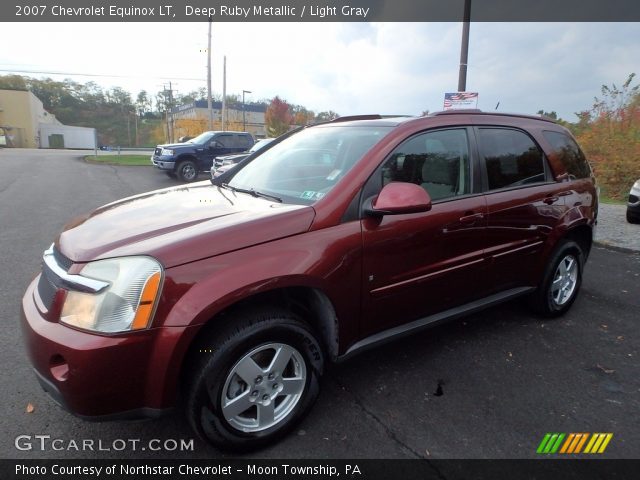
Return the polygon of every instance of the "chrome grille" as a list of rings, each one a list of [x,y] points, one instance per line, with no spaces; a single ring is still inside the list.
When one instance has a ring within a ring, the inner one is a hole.
[[[56,261],[57,264],[66,271],[68,271],[74,262],[64,255],[54,246],[53,249],[54,257]]]
[[[39,296],[46,309],[50,309],[56,294],[59,288],[49,279],[48,267],[43,266],[43,270],[40,276],[37,288]]]

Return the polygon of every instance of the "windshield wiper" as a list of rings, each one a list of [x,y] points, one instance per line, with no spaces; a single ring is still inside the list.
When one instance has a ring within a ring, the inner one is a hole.
[[[273,200],[281,204],[283,201],[282,199],[276,196],[257,191],[252,188],[250,189],[245,189],[232,186],[226,183],[221,183],[221,187],[229,189],[235,192],[244,193],[248,194],[254,197],[260,197]]]

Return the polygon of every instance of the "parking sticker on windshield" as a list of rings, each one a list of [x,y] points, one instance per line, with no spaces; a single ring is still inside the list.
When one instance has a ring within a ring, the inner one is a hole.
[[[318,200],[324,197],[325,193],[321,192],[309,191],[304,191],[300,196],[300,198],[307,199],[318,199]]]
[[[341,171],[340,169],[334,169],[326,178],[327,180],[332,181],[334,180],[340,175]]]

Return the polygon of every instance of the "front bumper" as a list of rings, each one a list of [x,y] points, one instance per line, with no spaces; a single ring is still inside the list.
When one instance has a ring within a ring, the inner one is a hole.
[[[168,170],[173,171],[175,168],[175,160],[171,157],[152,155],[150,158],[152,164],[156,167],[162,170]]]
[[[184,338],[186,327],[156,328],[125,334],[106,336],[80,331],[48,319],[37,290],[38,276],[29,286],[22,300],[22,330],[29,357],[40,383],[56,402],[71,412],[81,417],[103,419],[140,416],[157,416],[172,407],[176,395],[179,366],[183,353],[178,346]]]

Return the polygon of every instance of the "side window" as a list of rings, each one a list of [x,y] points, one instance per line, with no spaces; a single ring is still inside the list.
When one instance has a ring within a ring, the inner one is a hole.
[[[499,189],[524,185],[534,183],[544,182],[546,178],[545,174],[543,154],[539,148],[527,134],[517,130],[494,128],[479,128],[479,142],[481,154],[485,161],[489,190]]]
[[[216,147],[231,148],[234,146],[233,137],[232,135],[219,135],[213,138],[210,146]]]
[[[236,135],[236,145],[234,146],[248,150],[253,144],[253,143],[248,135]]]
[[[570,177],[574,178],[586,178],[590,177],[591,173],[589,165],[584,155],[574,140],[569,136],[561,132],[549,131],[543,131],[543,135],[553,148]]]
[[[414,183],[423,187],[429,194],[434,201],[460,195],[468,194],[470,190],[470,168],[467,133],[465,129],[454,129],[429,132],[417,135],[407,140],[398,146],[383,166],[382,173],[383,185],[395,181]]]

